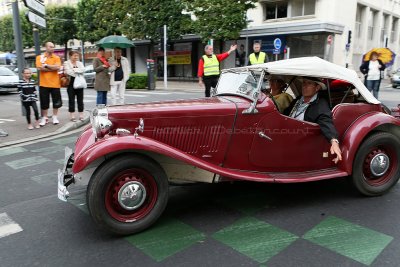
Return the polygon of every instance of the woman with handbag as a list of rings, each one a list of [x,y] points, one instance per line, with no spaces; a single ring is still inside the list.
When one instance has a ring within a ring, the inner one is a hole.
[[[69,60],[65,61],[64,66],[64,73],[68,75],[69,79],[69,83],[67,89],[69,100],[69,107],[70,117],[71,121],[76,121],[75,114],[75,98],[76,96],[79,115],[79,118],[82,122],[84,119],[84,115],[83,113],[84,109],[84,105],[83,101],[85,85],[81,83],[82,78],[84,80],[83,74],[85,70],[83,63],[79,59],[80,53],[72,49],[69,53]]]

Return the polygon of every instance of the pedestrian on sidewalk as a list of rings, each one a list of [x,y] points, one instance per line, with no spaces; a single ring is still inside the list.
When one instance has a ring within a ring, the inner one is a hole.
[[[129,78],[131,71],[129,62],[127,58],[122,56],[122,49],[117,46],[114,50],[114,57],[111,62],[115,69],[111,72],[110,83],[110,89],[112,104],[113,105],[117,104],[117,98],[119,104],[124,104],[124,100],[126,87],[126,84]]]
[[[264,52],[261,51],[261,45],[259,42],[255,42],[253,45],[253,50],[254,52],[249,55],[248,65],[253,65],[258,64],[267,63],[269,59],[268,60],[268,55]]]
[[[38,99],[36,92],[36,83],[32,78],[32,72],[30,68],[24,68],[22,74],[23,79],[17,84],[22,104],[25,110],[26,119],[28,124],[28,129],[31,130],[35,128],[40,128],[39,119],[39,115],[38,108],[36,103]],[[32,125],[31,120],[31,106],[33,110],[35,118],[35,126]]]
[[[378,59],[379,55],[376,51],[372,52],[370,56],[370,60],[367,61],[363,63],[360,67],[360,71],[364,74],[365,78],[364,83],[367,88],[371,91],[376,99],[378,99],[379,88],[385,67],[381,60]]]
[[[237,44],[231,45],[230,49],[226,52],[221,54],[215,55],[213,53],[213,46],[207,44],[204,49],[205,53],[199,61],[198,67],[198,71],[199,85],[205,88],[205,96],[210,98],[211,87],[215,88],[218,82],[219,77],[220,73],[220,62],[226,59],[231,53],[237,49]]]
[[[76,121],[75,112],[75,98],[76,96],[78,110],[79,114],[79,118],[82,122],[84,119],[84,104],[83,100],[84,96],[84,88],[74,88],[74,82],[77,75],[83,75],[85,69],[83,63],[79,59],[80,53],[74,49],[69,52],[69,60],[64,62],[64,71],[69,77],[70,82],[67,88],[67,91],[69,99],[69,103],[70,121]]]
[[[101,47],[98,49],[98,53],[97,57],[93,60],[93,66],[95,73],[96,71],[95,78],[95,83],[94,88],[97,92],[97,98],[96,103],[97,105],[102,104],[107,105],[107,92],[110,91],[110,76],[109,72],[113,71],[115,69],[110,64],[105,57],[105,49]]]
[[[61,67],[61,58],[54,54],[54,50],[55,46],[52,42],[47,42],[45,45],[45,53],[36,57],[36,67],[39,72],[40,85],[39,92],[40,103],[42,118],[40,122],[40,126],[45,126],[48,122],[48,111],[50,104],[50,94],[52,99],[53,112],[52,116],[53,124],[59,124],[59,121],[57,117],[58,113],[58,109],[62,106],[62,100],[60,90],[61,85],[58,72]]]

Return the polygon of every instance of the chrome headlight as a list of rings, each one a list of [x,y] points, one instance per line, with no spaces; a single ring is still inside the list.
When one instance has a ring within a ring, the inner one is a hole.
[[[108,113],[107,109],[104,105],[100,105],[92,111],[90,118],[91,123],[93,131],[95,134],[97,138],[101,138],[105,135],[109,133],[112,126],[112,122],[108,119]]]

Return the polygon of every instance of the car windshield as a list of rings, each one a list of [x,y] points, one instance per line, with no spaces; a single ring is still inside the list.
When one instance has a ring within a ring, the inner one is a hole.
[[[0,67],[0,76],[14,76],[17,74],[13,73],[10,69],[4,67]]]
[[[251,100],[254,100],[257,96],[257,89],[260,77],[260,73],[257,73],[253,71],[231,72],[227,71],[222,73],[217,86],[216,91],[216,95],[239,95]]]

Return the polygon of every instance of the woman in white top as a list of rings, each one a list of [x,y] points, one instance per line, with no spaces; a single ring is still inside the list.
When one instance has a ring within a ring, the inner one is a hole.
[[[385,65],[378,58],[379,56],[377,52],[372,52],[370,56],[370,60],[363,63],[360,67],[360,71],[364,74],[365,78],[365,84],[368,89],[372,92],[375,98],[378,98],[378,94],[380,85],[381,77],[381,72],[385,69]]]
[[[76,96],[79,115],[79,120],[84,120],[84,113],[83,115],[84,108],[83,99],[84,93],[84,89],[74,89],[73,86],[76,75],[83,75],[85,69],[83,63],[79,61],[80,52],[72,50],[69,53],[69,60],[64,62],[64,72],[69,76],[70,80],[67,90],[68,95],[69,99],[69,107],[70,117],[71,121],[76,121],[75,114],[75,96]]]

